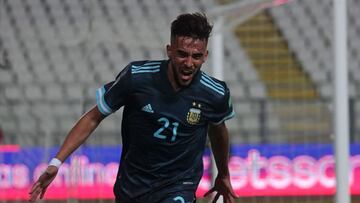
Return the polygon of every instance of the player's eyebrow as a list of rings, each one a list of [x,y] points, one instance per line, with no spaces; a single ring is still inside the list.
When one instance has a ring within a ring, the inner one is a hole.
[[[177,50],[178,54],[183,57],[189,56],[190,54],[188,52],[181,50]],[[196,53],[192,54],[192,57],[195,58],[201,58],[204,54],[200,52],[201,53]]]
[[[189,53],[185,51],[181,50],[177,50],[177,52],[180,56],[184,57],[189,55]]]

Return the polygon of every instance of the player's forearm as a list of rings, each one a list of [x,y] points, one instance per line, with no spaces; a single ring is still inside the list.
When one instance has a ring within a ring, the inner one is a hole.
[[[212,151],[214,155],[215,160],[218,171],[218,176],[222,177],[226,177],[229,176],[228,162],[229,156],[229,137],[227,129],[225,125],[226,124],[221,124],[217,126],[211,125],[209,127],[209,135]]]
[[[63,162],[67,159],[69,155],[73,152],[82,144],[83,144],[90,135],[97,127],[103,118],[99,113],[96,106],[88,112],[83,116],[80,119],[69,132],[65,140],[56,156],[56,158]]]

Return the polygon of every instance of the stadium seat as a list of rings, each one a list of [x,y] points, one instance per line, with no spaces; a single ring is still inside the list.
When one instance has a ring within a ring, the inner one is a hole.
[[[10,134],[12,138],[6,138],[8,143],[20,142],[24,144],[36,145],[38,140],[29,135],[29,139],[22,139],[23,133],[29,130],[42,136],[46,133],[51,140],[43,144],[60,144],[73,124],[83,112],[95,104],[95,91],[102,85],[113,80],[120,70],[131,60],[148,59],[159,59],[166,57],[165,47],[169,39],[169,22],[178,14],[185,11],[206,11],[218,4],[212,0],[189,1],[147,0],[143,1],[123,0],[91,1],[71,0],[53,1],[31,0],[27,1],[17,0],[4,1],[4,7],[1,13],[1,34],[3,45],[8,51],[12,70],[0,70],[0,92],[7,104],[0,103],[0,117],[5,134]],[[331,85],[332,81],[331,73],[333,68],[331,48],[332,27],[331,3],[327,1],[303,0],[269,10],[300,63],[313,80],[322,98],[330,99],[332,95]],[[260,104],[256,101],[268,99],[265,87],[249,58],[232,32],[224,32],[225,44],[224,78],[228,83],[232,93],[236,117],[228,123],[235,142],[259,142],[263,138],[259,136],[260,124],[259,120]],[[358,0],[349,0],[349,13],[353,26],[349,26],[351,86],[350,91],[352,97],[359,97],[360,78],[359,53],[360,42],[358,38],[360,27],[360,14],[357,9],[359,4]],[[120,143],[120,132],[121,114],[110,116],[108,122],[101,125],[89,143],[95,144]],[[281,125],[275,112],[269,109],[266,123],[269,137],[281,140]],[[207,72],[212,73],[211,58],[203,67]],[[28,114],[25,118],[20,117],[22,113]],[[357,110],[357,117],[360,117],[360,110]],[[21,123],[20,128],[16,127],[16,123]],[[44,125],[50,128],[37,128]],[[356,126],[358,132],[360,127]]]

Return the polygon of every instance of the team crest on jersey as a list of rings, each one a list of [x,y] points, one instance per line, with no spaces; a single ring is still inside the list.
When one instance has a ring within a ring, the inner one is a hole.
[[[190,108],[188,113],[187,114],[187,122],[192,125],[198,124],[200,120],[201,115],[201,111],[200,109],[202,105],[201,104],[194,101],[192,103],[192,108]]]
[[[201,110],[196,108],[190,108],[188,113],[187,114],[187,122],[192,125],[194,125],[198,123],[199,123],[200,120]]]

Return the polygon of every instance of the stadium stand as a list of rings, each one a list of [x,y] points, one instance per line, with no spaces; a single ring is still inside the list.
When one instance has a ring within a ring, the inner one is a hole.
[[[301,1],[296,1],[284,6],[271,9],[270,13],[277,25],[280,29],[289,46],[304,70],[311,78],[315,84],[321,100],[326,102],[321,108],[326,108],[331,114],[332,110],[331,106],[333,93],[333,77],[332,73],[334,68],[332,39],[333,35],[333,23],[332,0],[319,1],[303,0]],[[355,0],[350,0],[348,3],[348,38],[349,44],[348,48],[349,86],[349,92],[351,100],[351,105],[355,105],[354,110],[351,109],[350,113],[355,125],[357,119],[359,118],[360,112],[356,109],[358,104],[352,101],[359,99],[359,76],[360,68],[358,50],[360,46],[358,36],[360,32],[359,26],[360,20],[360,15],[357,11],[360,6],[359,2]],[[351,132],[353,140],[359,140],[359,128],[353,125]],[[328,125],[331,125],[331,121],[327,121]]]
[[[94,104],[95,91],[100,85],[112,80],[122,67],[131,60],[147,58],[159,59],[165,57],[164,47],[168,41],[169,34],[168,27],[171,19],[181,12],[190,11],[203,11],[217,4],[210,1],[154,1],[134,1],[130,0],[122,1],[109,0],[105,1],[88,1],[74,0],[51,1],[35,0],[28,1],[14,0],[3,0],[1,10],[1,31],[2,46],[9,54],[11,69],[1,70],[1,92],[3,96],[1,118],[7,136],[4,142],[25,145],[58,145],[76,120],[87,108]],[[231,32],[227,33],[225,80],[228,80],[234,96],[234,102],[241,102],[253,109],[257,109],[259,105],[254,105],[247,99],[262,99],[266,97],[264,88],[251,64],[239,47]],[[258,116],[249,111],[249,115],[242,115],[233,120],[229,124],[230,131],[236,135],[244,134],[246,136],[233,136],[239,142],[255,140],[259,125]],[[120,143],[120,133],[121,114],[115,114],[101,125],[89,142],[93,144],[105,144]],[[239,65],[238,58],[242,58],[243,63]],[[41,137],[50,137],[45,140]],[[206,71],[211,72],[210,67]],[[236,108],[241,112],[242,108]]]
[[[323,97],[328,98],[332,95],[328,88],[331,88],[330,82],[332,77],[332,72],[334,65],[332,60],[333,56],[331,42],[333,33],[331,20],[333,19],[331,10],[332,8],[332,1],[328,0],[322,1],[317,1],[305,0],[303,1],[294,1],[291,6],[280,7],[273,9],[271,13],[278,25],[281,29],[290,46],[297,56],[304,68],[310,75],[319,88],[319,92]],[[359,13],[355,11],[360,7],[358,1],[349,1],[348,5],[349,15],[348,19],[349,23],[348,35],[349,41],[349,56],[350,94],[351,97],[359,97],[359,92],[354,90],[358,84],[358,80],[353,77],[357,77],[360,69],[359,63],[359,56],[356,54],[359,47],[359,40],[358,36],[359,30]],[[286,19],[284,16],[290,16]]]
[[[128,61],[141,59],[159,59],[165,57],[165,46],[168,41],[170,21],[181,12],[190,11],[206,11],[218,4],[211,0],[125,0],[121,1],[113,0],[100,1],[96,0],[65,0],[57,1],[35,0],[1,0],[0,15],[0,51],[7,53],[8,65],[0,70],[0,120],[5,136],[5,143],[15,143],[23,145],[56,145],[60,144],[73,124],[87,108],[95,104],[95,90],[102,84],[111,81]],[[300,100],[300,104],[314,103],[308,112],[318,112],[318,117],[304,125],[309,126],[308,132],[303,132],[304,128],[298,129],[299,135],[293,135],[294,130],[286,131],[287,128],[297,129],[299,125],[284,124],[286,120],[297,120],[307,118],[312,114],[301,113],[297,118],[289,118],[293,111],[301,112],[295,102],[285,108],[281,99],[271,97],[268,91],[268,87],[243,43],[241,44],[232,31],[225,31],[225,59],[224,76],[232,92],[234,106],[237,114],[228,124],[234,143],[281,142],[293,141],[300,143],[312,135],[324,135],[325,139],[316,139],[316,141],[329,141],[330,120],[331,72],[332,68],[330,46],[331,37],[329,0],[323,1],[302,0],[271,10],[268,17],[273,19],[275,25],[282,35],[289,49],[296,57],[304,74],[308,74],[320,96],[310,101]],[[360,42],[358,36],[360,27],[359,12],[355,9],[349,9],[349,19],[355,25],[349,28],[350,46],[351,98],[359,98],[358,88],[360,84],[360,56],[358,52]],[[97,130],[87,143],[91,144],[112,144],[121,142],[120,131],[121,113],[110,116]],[[354,106],[356,119],[360,114],[359,101]],[[208,61],[204,71],[211,73],[211,65]],[[357,0],[350,0],[350,5],[359,6]],[[355,124],[355,132],[359,134],[360,126]],[[322,124],[313,124],[323,119]]]

